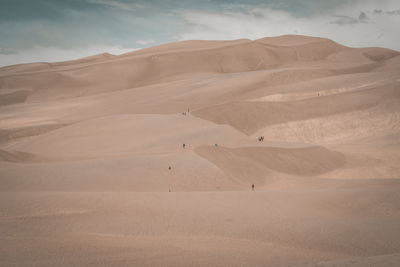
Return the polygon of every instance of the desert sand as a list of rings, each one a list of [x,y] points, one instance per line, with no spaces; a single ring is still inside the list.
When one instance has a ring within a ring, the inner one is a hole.
[[[334,266],[339,267],[400,266],[400,52],[382,48],[350,48],[327,39],[295,35],[287,35],[256,40],[210,41],[185,41],[157,46],[121,55],[102,54],[68,62],[23,64],[0,68],[0,244],[0,266]]]

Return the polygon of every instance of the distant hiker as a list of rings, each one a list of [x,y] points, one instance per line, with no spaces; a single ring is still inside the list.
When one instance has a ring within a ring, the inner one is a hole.
[[[254,191],[255,186],[256,185],[252,184],[252,191]]]
[[[183,145],[183,149],[185,149],[186,145],[184,143]]]
[[[262,142],[264,139],[264,137],[262,136],[258,138],[258,141]]]
[[[170,171],[172,169],[170,165],[168,168]]]

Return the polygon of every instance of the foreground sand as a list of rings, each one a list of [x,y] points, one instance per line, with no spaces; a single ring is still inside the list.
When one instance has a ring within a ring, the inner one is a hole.
[[[212,41],[188,41],[150,48],[119,56],[104,54],[70,62],[25,64],[0,68],[0,242],[0,266],[358,266],[399,266],[400,257],[400,52],[380,48],[349,49],[330,40],[300,36],[283,36],[258,40]],[[266,137],[262,143],[256,139],[260,136]],[[254,182],[256,191],[250,191]]]

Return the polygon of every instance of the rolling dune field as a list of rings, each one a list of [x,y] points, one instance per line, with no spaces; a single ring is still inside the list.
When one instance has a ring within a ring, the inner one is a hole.
[[[400,52],[382,48],[350,48],[327,39],[295,35],[286,35],[255,40],[209,41],[185,41],[152,47],[117,56],[106,53],[68,62],[23,64],[0,68],[0,244],[0,266],[225,266],[362,267],[367,266],[400,267]]]

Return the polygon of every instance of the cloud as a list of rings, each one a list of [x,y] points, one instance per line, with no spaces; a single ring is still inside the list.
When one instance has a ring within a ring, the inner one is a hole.
[[[365,21],[369,19],[367,15],[366,16],[365,12],[361,12],[358,18],[358,20],[362,22],[363,21]]]
[[[142,5],[136,3],[128,2],[123,2],[116,0],[87,0],[88,3],[102,5],[107,6],[111,8],[114,8],[127,11],[134,11],[139,9],[143,7]]]
[[[369,19],[365,12],[361,12],[357,19],[356,18],[348,16],[333,16],[337,18],[336,20],[330,22],[331,24],[344,25],[354,24],[361,23],[366,23]]]
[[[150,39],[148,40],[140,40],[136,41],[136,44],[142,45],[146,45],[155,43],[155,40]]]
[[[333,21],[328,22],[332,24],[342,25],[346,25],[360,23],[360,21],[359,19],[348,16],[342,16],[336,15],[338,16],[333,16],[337,19]]]
[[[386,14],[393,15],[400,15],[400,9],[397,10],[387,11]]]
[[[33,1],[21,0],[0,0],[7,3],[0,6],[0,47],[7,48],[13,48],[18,50],[29,49],[35,46],[49,46],[67,49],[74,48],[78,49],[91,45],[119,45],[127,47],[135,46],[137,40],[145,40],[152,39],[151,36],[157,36],[157,40],[164,42],[172,41],[170,31],[179,29],[177,21],[179,19],[169,15],[169,10],[163,13],[153,4],[144,5],[145,1],[97,0],[37,0]]]
[[[6,55],[10,55],[18,53],[17,52],[17,50],[10,48],[1,48],[0,46],[0,54]]]

